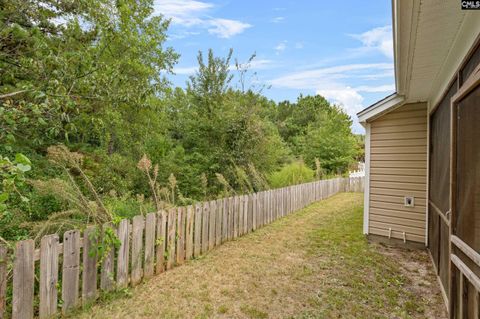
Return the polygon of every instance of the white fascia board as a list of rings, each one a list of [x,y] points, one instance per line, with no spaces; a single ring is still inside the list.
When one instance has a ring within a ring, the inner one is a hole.
[[[386,98],[367,108],[357,114],[359,122],[362,123],[376,118],[402,105],[405,100],[404,96],[398,95],[393,93],[390,97]]]
[[[399,52],[398,28],[398,22],[399,18],[398,16],[399,8],[397,0],[392,0],[391,7],[392,5],[392,34],[393,44],[394,66],[394,73],[396,92],[399,92],[400,74],[399,65],[398,61],[400,57]]]
[[[369,223],[369,214],[370,192],[370,146],[371,132],[370,123],[365,123],[364,126],[366,130],[365,141],[365,166],[364,189],[364,208],[363,233],[368,235]]]

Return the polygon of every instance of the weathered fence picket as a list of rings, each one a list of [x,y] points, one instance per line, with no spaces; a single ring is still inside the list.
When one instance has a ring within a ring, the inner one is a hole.
[[[156,217],[156,213],[150,213],[146,215],[145,224],[145,240],[144,263],[144,278],[151,278],[154,274],[155,249],[155,239]]]
[[[210,201],[209,204],[209,221],[208,242],[208,250],[212,250],[214,248],[215,244],[215,236],[216,224],[215,226],[216,218],[216,201]]]
[[[243,234],[243,196],[239,196],[238,199],[238,219],[237,236],[242,236]]]
[[[209,202],[204,202],[203,204],[202,219],[202,235],[201,252],[204,253],[208,251],[209,233],[209,216],[210,218],[209,209]]]
[[[95,300],[97,293],[97,257],[98,229],[94,226],[90,226],[84,231],[83,242],[83,254],[82,252],[83,259],[82,282],[82,300],[83,304],[87,304]]]
[[[94,226],[87,227],[82,236],[79,230],[72,230],[65,232],[61,244],[57,235],[49,235],[42,238],[39,251],[35,249],[33,240],[17,241],[14,253],[14,258],[10,258],[6,246],[0,246],[0,318],[4,317],[8,287],[7,279],[7,260],[13,259],[12,302],[12,318],[32,318],[36,313],[41,318],[55,317],[58,307],[57,290],[61,288],[62,312],[67,313],[80,305],[80,300],[83,304],[94,302],[100,289],[106,291],[138,284],[142,279],[151,277],[186,261],[199,256],[227,241],[249,233],[307,206],[313,202],[325,199],[341,191],[363,191],[364,184],[362,176],[319,181],[249,194],[214,200],[192,206],[174,208],[164,211],[135,216],[131,222],[127,219],[121,220],[116,229],[110,224],[104,224],[101,230]],[[36,263],[39,259],[39,291],[34,289]],[[116,251],[109,236],[115,232],[120,243]],[[99,241],[105,251],[104,256],[96,256]],[[38,298],[38,309],[34,308],[36,298]],[[101,285],[97,287],[97,274]]]
[[[177,239],[176,248],[176,261],[177,265],[180,265],[184,263],[185,257],[185,226],[186,222],[185,217],[185,210],[183,207],[179,207],[177,211],[178,211],[177,216],[177,236],[176,241]]]
[[[233,216],[233,239],[234,239],[238,237],[238,228],[239,210],[239,197],[237,196],[234,197]]]
[[[173,267],[175,263],[176,231],[176,225],[177,209],[173,208],[168,210],[168,219],[167,223],[168,231],[167,248],[168,246],[167,253],[167,264],[166,268],[167,270],[173,268]]]
[[[108,223],[103,226],[103,233],[102,238],[104,247],[107,251],[102,261],[101,269],[100,288],[104,291],[109,291],[113,290],[114,286],[114,282],[113,278],[114,272],[114,248],[113,244],[109,242],[108,233],[110,230],[113,234],[113,227]]]
[[[135,215],[132,221],[132,245],[131,268],[132,266],[131,275],[131,284],[134,285],[138,284],[141,280],[143,276],[142,258],[143,238],[143,233],[145,225],[144,219],[142,215]]]
[[[81,246],[80,237],[80,230],[71,230],[64,233],[63,238],[63,257],[62,280],[62,301],[63,299],[62,311],[65,315],[70,310],[78,306],[79,288],[80,262],[80,250]]]
[[[188,206],[186,209],[186,236],[185,255],[187,261],[193,257],[194,241],[194,210],[193,206]]]
[[[228,232],[227,230],[228,236],[228,240],[231,240],[233,237],[233,231],[234,225],[233,227],[234,219],[234,198],[232,197],[230,197],[228,203]]]
[[[58,260],[59,252],[58,250],[59,238],[57,234],[45,236],[41,239],[40,254],[40,289],[39,294],[40,298],[39,313],[39,318],[48,318],[55,314],[57,309],[57,294],[58,272]]]
[[[130,243],[129,237],[130,229],[130,224],[127,219],[123,219],[119,224],[117,232],[117,236],[120,242],[117,255],[117,288],[125,288],[128,284],[129,259]]]
[[[162,273],[165,269],[165,260],[166,246],[167,240],[166,242],[167,222],[167,213],[163,210],[157,213],[156,235],[156,239],[155,243],[156,247],[155,252],[156,250],[156,274]]]
[[[34,293],[34,277],[35,273],[34,256],[34,240],[24,240],[16,243],[13,276],[12,316],[13,319],[33,318],[34,308],[33,309]]]
[[[6,299],[7,279],[8,281],[7,272],[7,257],[8,259],[7,251],[7,247],[2,244],[0,244],[0,318],[4,318],[5,317]]]
[[[201,241],[202,219],[202,215],[203,209],[202,204],[196,204],[195,207],[195,214],[194,235],[194,247],[193,256],[196,257],[200,256],[201,252]]]
[[[216,202],[216,211],[215,220],[216,218],[215,225],[215,246],[219,246],[221,244],[222,234],[222,227],[223,207],[223,201],[219,198]]]
[[[222,214],[222,223],[221,242],[224,243],[228,238],[228,215],[229,217],[228,210],[228,200],[227,198],[223,198],[222,201],[222,205],[223,209]]]

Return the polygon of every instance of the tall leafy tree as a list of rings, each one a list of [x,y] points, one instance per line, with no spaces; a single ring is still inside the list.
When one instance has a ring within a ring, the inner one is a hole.
[[[2,45],[0,56],[0,82],[1,106],[0,113],[2,133],[0,139],[3,143],[10,142],[43,144],[55,141],[80,141],[111,142],[121,122],[140,109],[152,106],[151,99],[161,95],[166,87],[165,72],[170,70],[178,57],[171,48],[164,48],[168,21],[160,17],[152,17],[153,3],[149,0],[82,0],[78,1],[2,0],[2,9],[0,17],[0,38]],[[109,141],[102,141],[106,135]],[[103,134],[105,130],[109,131],[108,135]]]

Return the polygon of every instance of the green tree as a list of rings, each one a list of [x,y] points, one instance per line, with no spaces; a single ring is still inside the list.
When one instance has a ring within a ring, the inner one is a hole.
[[[119,121],[127,124],[127,118],[141,109],[152,106],[151,100],[162,94],[167,84],[163,74],[171,69],[177,57],[171,48],[163,49],[168,21],[158,17],[152,17],[153,7],[152,1],[146,0],[138,1],[130,0],[112,1],[106,0],[56,1],[24,0],[3,0],[0,18],[0,41],[2,45],[0,56],[1,131],[0,140],[4,145],[32,144],[43,145],[58,141],[77,141],[109,144],[120,139],[116,137]]]
[[[346,172],[349,166],[355,159],[358,153],[357,143],[355,137],[352,133],[350,128],[352,123],[351,119],[343,110],[336,106],[332,106],[328,111],[324,113],[317,121],[309,125],[307,129],[306,134],[299,139],[301,147],[301,154],[310,167],[315,167],[315,159],[318,158],[322,169],[327,172],[336,174]]]

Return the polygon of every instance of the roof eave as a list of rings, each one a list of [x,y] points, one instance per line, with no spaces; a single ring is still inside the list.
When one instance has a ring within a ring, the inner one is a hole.
[[[405,100],[405,97],[396,93],[395,93],[384,99],[379,101],[371,106],[363,110],[357,114],[359,121],[362,125],[367,122],[375,119],[395,109],[403,104]]]

